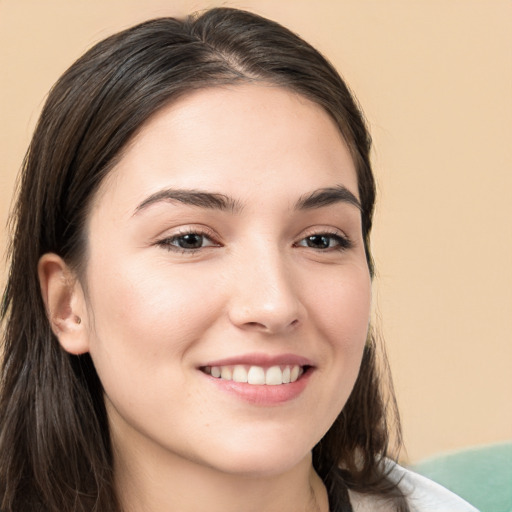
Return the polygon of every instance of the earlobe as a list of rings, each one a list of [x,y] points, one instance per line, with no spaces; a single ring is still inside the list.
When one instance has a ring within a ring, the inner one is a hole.
[[[86,327],[87,313],[84,295],[81,285],[69,267],[60,256],[49,252],[41,257],[38,264],[38,273],[42,296],[46,309],[48,318],[52,329],[65,351],[77,355],[82,354],[89,351],[88,336]]]

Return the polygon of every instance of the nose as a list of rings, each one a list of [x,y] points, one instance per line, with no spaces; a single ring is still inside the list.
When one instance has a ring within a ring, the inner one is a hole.
[[[247,259],[245,264],[236,265],[237,269],[232,275],[234,280],[229,307],[229,317],[232,323],[243,330],[257,331],[267,334],[285,333],[294,329],[304,320],[306,311],[300,299],[297,288],[298,284],[291,265],[286,263],[276,250],[276,254],[253,254]]]

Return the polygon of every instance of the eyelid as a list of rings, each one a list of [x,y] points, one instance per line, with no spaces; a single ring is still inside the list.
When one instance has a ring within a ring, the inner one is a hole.
[[[338,239],[338,245],[334,247],[325,249],[317,249],[321,252],[326,252],[330,251],[335,250],[341,251],[350,249],[355,245],[349,236],[338,228],[328,227],[315,227],[309,228],[301,236],[298,240],[294,245],[297,246],[301,242],[312,236],[325,236],[334,238]]]
[[[183,226],[172,232],[162,236],[156,240],[155,245],[165,248],[166,250],[180,253],[191,254],[212,247],[219,247],[222,245],[219,241],[219,237],[212,229],[205,226],[197,226],[192,225],[188,226]],[[178,239],[181,237],[192,234],[201,236],[211,241],[212,243],[206,246],[198,248],[191,248],[185,249],[171,243],[170,242]]]
[[[155,240],[155,245],[160,246],[169,251],[181,253],[192,254],[213,247],[221,247],[223,244],[219,241],[220,237],[210,228],[204,225],[189,225],[176,228],[169,233],[159,237]],[[353,241],[340,228],[317,226],[308,228],[296,240],[293,244],[294,247],[303,247],[312,249],[320,252],[341,251],[351,249],[354,245]],[[171,242],[187,235],[197,235],[208,239],[211,243],[205,246],[194,248],[184,248]],[[338,243],[335,246],[322,249],[320,248],[308,247],[301,244],[308,238],[314,236],[324,236],[336,239]]]

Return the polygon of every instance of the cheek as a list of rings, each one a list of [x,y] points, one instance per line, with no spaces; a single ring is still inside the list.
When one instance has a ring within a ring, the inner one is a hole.
[[[90,353],[108,400],[120,416],[137,425],[140,430],[145,430],[148,425],[157,425],[163,421],[164,409],[171,403],[181,403],[188,398],[194,386],[189,370],[190,360],[187,356],[201,340],[219,314],[221,298],[211,293],[216,284],[207,280],[203,274],[201,279],[182,268],[172,268],[164,263],[158,262],[147,265],[133,261],[120,265],[90,267],[90,302],[93,313],[90,340]],[[168,429],[176,420],[172,414],[166,420]]]
[[[216,285],[204,277],[204,272],[199,280],[182,268],[173,268],[159,262],[148,265],[135,262],[109,269],[107,265],[92,267],[90,283],[90,301],[93,314],[91,355],[94,356],[102,351],[107,351],[116,357],[123,359],[134,358],[130,364],[145,365],[152,365],[158,360],[172,361],[181,356],[211,323],[220,308],[220,298],[213,295],[211,291]]]
[[[311,305],[310,310],[317,319],[315,323],[322,329],[324,334],[336,347],[351,351],[353,348],[357,353],[359,345],[365,342],[370,318],[371,302],[371,282],[367,270],[363,267],[355,267],[335,275],[327,276],[322,282],[318,283],[306,293],[311,297]]]
[[[314,306],[311,306],[312,322],[320,332],[320,336],[327,342],[329,349],[326,353],[329,360],[324,362],[332,388],[326,395],[330,397],[330,402],[335,418],[344,405],[352,389],[359,372],[362,357],[368,333],[371,305],[371,282],[367,270],[363,267],[356,267],[325,280],[322,287],[317,287],[317,292],[309,291]]]

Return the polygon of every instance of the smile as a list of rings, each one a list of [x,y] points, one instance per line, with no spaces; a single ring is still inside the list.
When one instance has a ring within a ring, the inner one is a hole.
[[[298,365],[277,365],[266,368],[261,366],[236,364],[238,365],[208,366],[202,367],[201,371],[215,378],[222,380],[251,384],[252,385],[264,385],[273,386],[292,383],[297,381],[304,373],[309,368]]]

